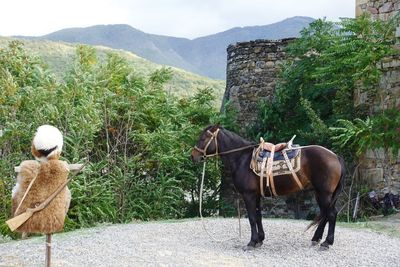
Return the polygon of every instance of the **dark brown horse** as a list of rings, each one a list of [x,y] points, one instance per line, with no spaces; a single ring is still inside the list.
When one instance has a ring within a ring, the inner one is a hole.
[[[220,156],[224,165],[230,169],[232,174],[233,184],[242,196],[245,203],[251,228],[251,238],[245,249],[252,249],[256,247],[261,246],[265,236],[262,223],[260,204],[261,195],[259,177],[249,168],[252,157],[253,148],[258,145],[245,140],[236,134],[225,129],[219,126],[210,126],[203,130],[195,147],[192,151],[191,155],[193,162],[199,162],[211,156]],[[312,238],[312,244],[316,245],[321,241],[326,223],[329,223],[328,233],[325,241],[321,244],[321,248],[326,249],[333,244],[337,212],[335,204],[342,189],[345,171],[343,160],[331,151],[323,147],[314,145],[301,148],[301,160],[300,164],[301,168],[297,174],[299,179],[304,187],[312,187],[315,192],[315,196],[320,209],[320,214],[313,223],[318,226]],[[286,195],[300,190],[291,175],[282,175],[275,178],[275,187],[277,195]]]

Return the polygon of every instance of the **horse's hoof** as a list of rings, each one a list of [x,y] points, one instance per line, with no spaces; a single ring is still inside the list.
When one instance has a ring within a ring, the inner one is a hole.
[[[329,244],[325,242],[321,244],[319,250],[321,251],[325,251],[329,249]]]
[[[256,247],[252,246],[246,245],[248,246],[244,246],[243,249],[242,247],[243,251],[251,251],[255,249],[255,248]]]
[[[319,244],[319,241],[311,241],[311,246],[315,246]]]
[[[259,243],[258,241],[255,245],[255,248],[258,248],[262,246],[263,244],[263,243],[261,240]]]

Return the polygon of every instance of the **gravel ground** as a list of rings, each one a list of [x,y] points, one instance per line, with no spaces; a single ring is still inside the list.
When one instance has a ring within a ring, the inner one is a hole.
[[[247,243],[250,236],[250,228],[245,218],[241,220],[243,238],[238,238],[238,226],[237,219],[207,219],[204,223],[212,237],[208,236],[199,220],[170,221],[127,224],[104,226],[53,235],[52,266],[211,266],[400,266],[399,254],[400,238],[387,233],[381,233],[366,229],[350,228],[341,225],[337,226],[335,244],[327,251],[321,251],[316,247],[310,247],[311,231],[303,232],[309,222],[305,221],[276,219],[264,219],[263,223],[266,231],[266,239],[263,246],[252,251],[243,251],[242,247]],[[0,266],[44,266],[45,244],[44,237],[35,237],[27,240],[15,241],[0,244]],[[213,238],[225,241],[217,243]]]

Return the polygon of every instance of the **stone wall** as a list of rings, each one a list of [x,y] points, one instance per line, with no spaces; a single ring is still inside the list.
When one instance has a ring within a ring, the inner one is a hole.
[[[285,56],[284,48],[292,39],[273,40],[258,40],[247,42],[242,42],[234,44],[228,46],[227,51],[227,76],[226,89],[223,102],[223,106],[229,99],[238,112],[238,116],[237,120],[242,129],[245,129],[253,123],[257,117],[259,101],[270,100],[274,97],[276,79],[280,63],[284,60]]]
[[[369,151],[361,156],[360,167],[360,175],[362,180],[371,188],[375,189],[380,197],[389,192],[396,193],[400,192],[400,154],[396,157],[390,152],[381,149],[374,151]],[[361,90],[357,90],[355,97],[355,105],[363,104],[367,104],[374,113],[391,108],[397,108],[400,112],[400,57],[394,57],[390,58],[386,58],[379,66],[383,73],[380,81],[377,87],[377,93],[376,97],[369,96]],[[367,11],[374,19],[387,20],[400,12],[400,0],[356,0],[356,16],[359,16]],[[400,37],[400,24],[395,31],[396,38]],[[398,43],[396,48],[400,49],[400,45]]]
[[[370,13],[372,17],[376,19],[385,20],[384,21],[398,13],[400,5],[400,1],[398,0],[356,0],[356,17],[357,17],[366,12]]]

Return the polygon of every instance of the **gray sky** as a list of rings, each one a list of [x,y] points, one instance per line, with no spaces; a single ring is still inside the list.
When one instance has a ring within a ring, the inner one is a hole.
[[[340,17],[354,17],[355,0],[40,0],[6,0],[1,2],[0,17],[0,36],[21,35],[39,36],[65,28],[76,27],[85,27],[100,24],[128,24],[133,27],[148,33],[190,38],[194,38],[219,32],[238,26],[245,26],[264,25],[280,21],[286,18],[296,16],[307,16],[315,18],[321,18],[325,17],[329,20],[338,21]]]

